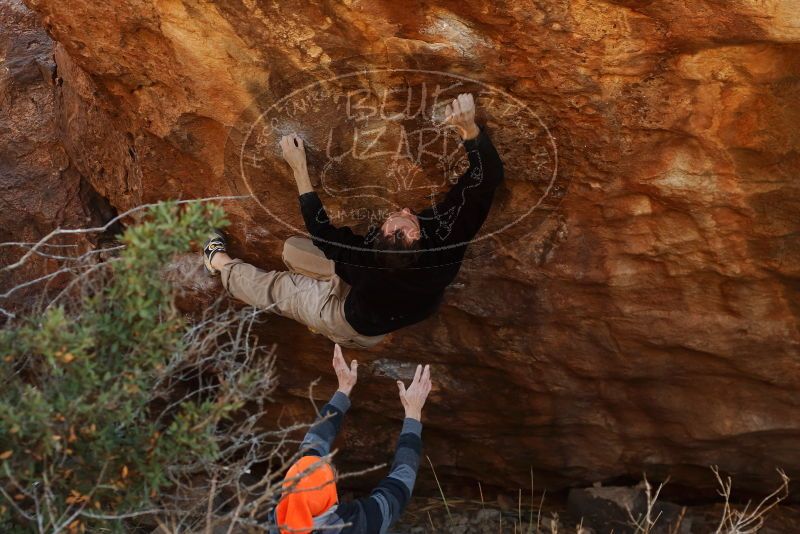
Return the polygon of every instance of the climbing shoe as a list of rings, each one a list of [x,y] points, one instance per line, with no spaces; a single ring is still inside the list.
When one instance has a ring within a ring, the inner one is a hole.
[[[219,273],[219,270],[213,268],[211,262],[215,254],[219,252],[226,252],[227,240],[224,234],[219,230],[214,230],[210,237],[206,242],[203,248],[204,265],[208,274],[213,276]]]

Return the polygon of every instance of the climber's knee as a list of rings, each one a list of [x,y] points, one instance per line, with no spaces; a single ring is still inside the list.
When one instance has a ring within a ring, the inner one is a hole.
[[[310,239],[299,236],[292,236],[284,242],[282,257],[284,263],[290,271],[305,275],[317,279],[326,280],[331,278],[335,272],[335,265],[333,261],[326,258],[324,254],[320,249],[316,247]]]

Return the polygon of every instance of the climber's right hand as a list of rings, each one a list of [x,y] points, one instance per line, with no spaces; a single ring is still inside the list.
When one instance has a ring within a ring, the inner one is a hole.
[[[415,419],[421,421],[421,412],[431,388],[430,370],[429,365],[422,366],[418,364],[412,384],[406,389],[402,381],[397,381],[401,401],[405,410],[405,417]]]
[[[295,173],[307,171],[306,155],[303,140],[295,132],[282,137],[279,144],[282,150],[283,156],[286,161]]]

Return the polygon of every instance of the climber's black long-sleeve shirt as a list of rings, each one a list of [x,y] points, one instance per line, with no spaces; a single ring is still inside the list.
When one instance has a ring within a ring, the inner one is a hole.
[[[441,302],[444,290],[456,277],[470,240],[476,235],[489,213],[496,189],[503,179],[503,164],[487,133],[482,127],[478,137],[463,142],[469,161],[469,167],[459,178],[440,203],[418,214],[421,231],[420,254],[415,264],[409,268],[397,269],[380,268],[372,247],[378,227],[365,236],[355,234],[349,227],[333,226],[316,192],[305,193],[299,197],[302,214],[307,228],[315,245],[322,250],[327,258],[334,260],[336,273],[352,287],[345,303],[345,316],[352,327],[362,335],[381,335],[420,321],[431,315]]]

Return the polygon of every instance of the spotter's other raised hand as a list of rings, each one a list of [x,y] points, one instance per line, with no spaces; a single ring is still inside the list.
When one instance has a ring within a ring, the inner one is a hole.
[[[418,365],[413,380],[407,389],[402,381],[397,381],[401,401],[405,410],[405,416],[412,419],[421,420],[421,411],[431,390],[432,385],[430,377],[430,365]]]

